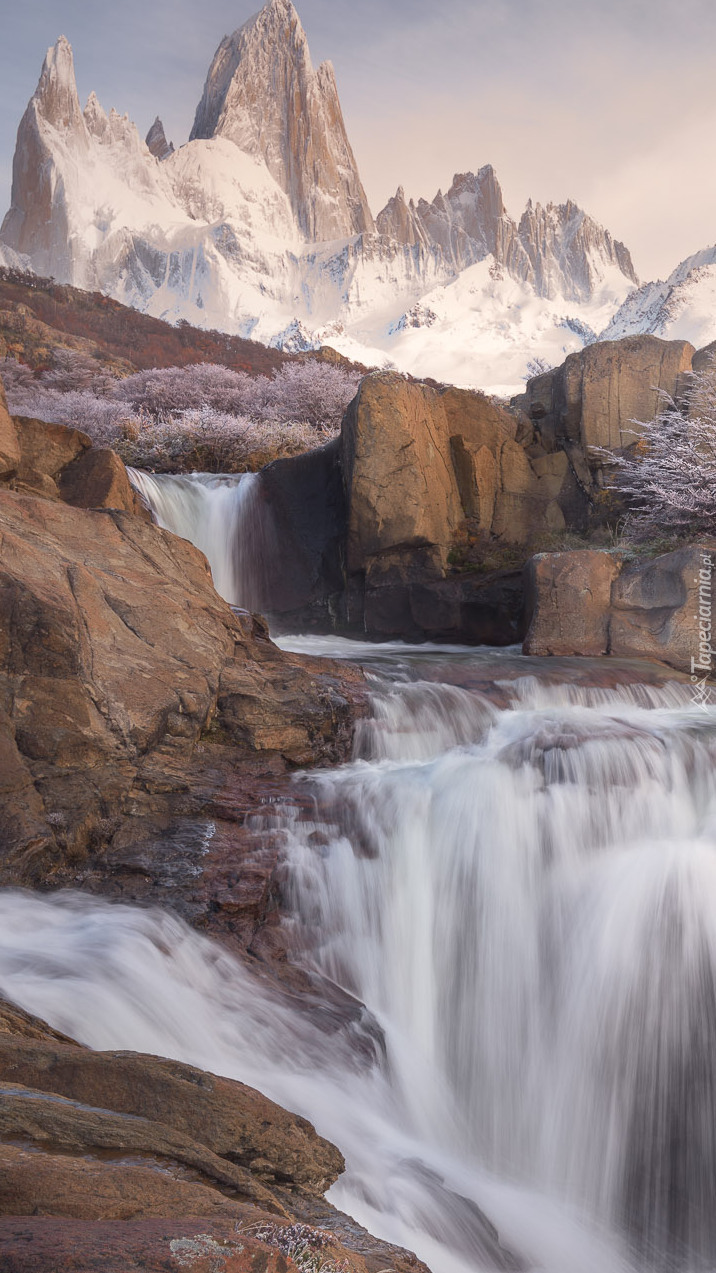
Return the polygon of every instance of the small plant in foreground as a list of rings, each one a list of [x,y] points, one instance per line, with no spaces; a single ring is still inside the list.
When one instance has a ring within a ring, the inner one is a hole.
[[[272,1222],[259,1222],[242,1231],[247,1235],[276,1248],[306,1273],[348,1273],[349,1266],[347,1260],[337,1261],[330,1252],[338,1245],[335,1236],[330,1232],[299,1223],[295,1223],[289,1226],[281,1226]]]

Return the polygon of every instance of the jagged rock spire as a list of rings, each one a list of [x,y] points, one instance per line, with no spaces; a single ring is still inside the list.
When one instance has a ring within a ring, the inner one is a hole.
[[[159,116],[157,116],[150,128],[145,139],[147,147],[153,155],[161,161],[167,158],[174,153],[174,147],[173,143],[167,141],[163,124]]]
[[[70,130],[82,126],[82,114],[76,84],[72,48],[66,37],[62,34],[53,47],[48,49],[33,100],[44,118],[55,127]]]
[[[220,44],[209,72],[191,135],[192,139],[224,136],[248,153],[262,158],[276,181],[287,194],[302,231],[311,241],[348,237],[373,228],[373,221],[344,125],[333,68],[327,61],[314,70],[311,62],[308,41],[291,0],[271,0],[268,5]]]

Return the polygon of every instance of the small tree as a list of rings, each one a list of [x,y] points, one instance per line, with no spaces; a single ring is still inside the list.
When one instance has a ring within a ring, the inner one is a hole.
[[[716,534],[716,362],[705,370],[691,375],[689,385],[678,404],[664,394],[661,409],[650,423],[633,421],[640,436],[623,454],[609,454],[609,462],[615,466],[607,485],[627,498],[629,509],[625,525],[625,537],[637,540],[672,536],[678,538],[703,534]]]

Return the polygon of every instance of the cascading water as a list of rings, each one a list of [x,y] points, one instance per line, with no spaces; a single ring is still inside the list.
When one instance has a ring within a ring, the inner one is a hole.
[[[201,550],[209,561],[216,591],[233,605],[256,611],[265,610],[266,582],[275,550],[273,529],[270,516],[262,501],[260,478],[258,474],[220,475],[197,473],[186,475],[156,475],[129,468],[128,472],[132,484],[142,497],[159,525],[188,540]]]
[[[345,1152],[348,1169],[329,1196],[378,1235],[413,1248],[439,1273],[518,1267],[564,1273],[712,1269],[716,1260],[716,782],[716,711],[692,707],[683,685],[605,689],[548,684],[527,676],[500,684],[501,706],[463,687],[408,681],[377,681],[375,711],[357,739],[360,758],[338,770],[302,778],[301,801],[282,812],[296,955],[363,1000],[384,1031],[385,1049],[370,1066],[341,1034],[328,1035],[254,984],[240,963],[173,918],[75,895],[0,894],[0,990],[92,1046],[158,1051],[242,1078],[310,1119]]]

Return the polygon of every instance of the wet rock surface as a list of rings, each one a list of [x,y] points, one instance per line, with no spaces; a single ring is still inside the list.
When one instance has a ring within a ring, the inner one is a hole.
[[[298,1221],[311,1226],[301,1235],[350,1273],[425,1270],[412,1254],[373,1238],[321,1196],[345,1166],[339,1150],[319,1136],[309,1122],[284,1110],[250,1087],[174,1061],[128,1052],[92,1052],[8,1003],[0,1000],[0,1267],[44,1273],[64,1268],[78,1271],[183,1268],[286,1273],[292,1266],[286,1228]]]

